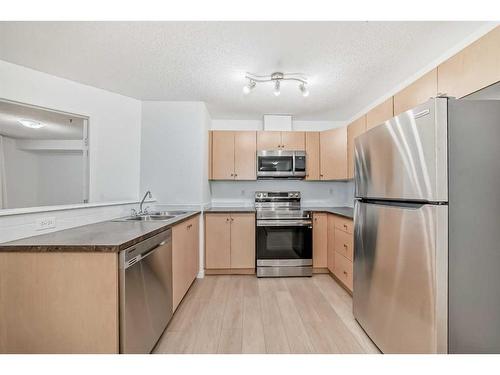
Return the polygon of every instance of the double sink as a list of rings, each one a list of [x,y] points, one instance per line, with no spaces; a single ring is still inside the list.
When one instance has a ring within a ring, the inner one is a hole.
[[[154,211],[147,213],[136,215],[115,219],[112,221],[118,221],[122,222],[127,221],[166,221],[185,214],[188,212],[186,211]]]

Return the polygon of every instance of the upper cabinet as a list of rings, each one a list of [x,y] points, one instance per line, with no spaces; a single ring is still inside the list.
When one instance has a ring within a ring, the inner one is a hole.
[[[437,68],[435,68],[401,91],[394,96],[394,117],[425,102],[432,97],[436,97],[438,91],[437,86]]]
[[[366,131],[367,120],[367,116],[362,116],[362,117],[350,124],[347,128],[347,178],[354,178],[354,139]]]
[[[394,99],[395,98],[391,97],[371,110],[366,114],[366,131],[376,126],[381,124],[390,119],[394,116]]]
[[[305,150],[305,133],[301,132],[283,131],[284,132],[276,131],[257,131],[257,150]]]
[[[212,179],[217,180],[256,180],[256,131],[240,131],[236,132],[230,131],[212,131]]]
[[[500,26],[496,28],[466,48],[443,63],[438,68],[438,92],[445,95],[460,98],[497,82],[500,81]]]
[[[276,150],[281,149],[281,131],[257,131],[257,150]]]
[[[306,145],[305,144],[305,132],[301,132],[283,131],[281,133],[282,145],[282,149],[286,150],[297,151],[301,151],[305,150]]]
[[[328,130],[320,133],[320,180],[328,180],[347,179],[347,127],[342,127]]]
[[[320,132],[306,132],[305,135],[306,164],[306,180],[320,180]]]

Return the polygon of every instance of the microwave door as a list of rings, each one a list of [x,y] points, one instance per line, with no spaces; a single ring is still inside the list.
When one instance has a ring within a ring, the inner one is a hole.
[[[258,168],[257,172],[258,176],[267,177],[271,177],[282,176],[284,177],[293,175],[294,163],[293,156],[258,156]]]

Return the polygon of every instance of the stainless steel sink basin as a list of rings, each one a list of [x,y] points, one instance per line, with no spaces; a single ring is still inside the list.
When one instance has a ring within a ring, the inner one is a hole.
[[[165,221],[187,213],[187,211],[158,211],[154,212],[151,212],[147,214],[142,215],[125,217],[116,219],[112,220],[121,222],[128,221]]]
[[[176,217],[172,215],[143,215],[141,216],[137,216],[125,218],[122,220],[127,221],[159,221],[166,220]]]

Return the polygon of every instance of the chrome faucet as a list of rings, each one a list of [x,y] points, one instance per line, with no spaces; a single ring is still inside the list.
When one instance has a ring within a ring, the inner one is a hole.
[[[140,203],[140,205],[138,215],[144,214],[147,212],[143,211],[143,205],[146,198],[149,197],[151,200],[152,196],[152,195],[150,191],[148,190],[145,194]]]

